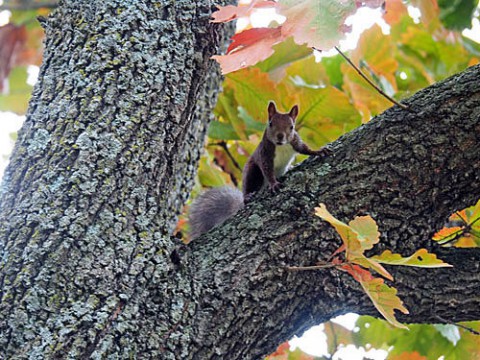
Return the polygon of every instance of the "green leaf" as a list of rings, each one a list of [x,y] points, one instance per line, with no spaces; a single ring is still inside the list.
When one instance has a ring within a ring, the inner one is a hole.
[[[240,138],[235,130],[231,124],[225,123],[218,121],[212,121],[209,126],[208,132],[208,136],[213,139],[222,140],[239,140]]]
[[[32,86],[28,85],[26,81],[28,76],[27,69],[26,67],[15,67],[11,72],[8,79],[9,83],[9,93],[5,95],[0,95],[0,111],[11,111],[21,115],[25,114],[28,106],[28,102],[30,98],[32,90]]]
[[[403,257],[399,254],[393,254],[390,250],[385,250],[380,256],[374,256],[370,259],[373,259],[380,263],[392,265],[399,265],[420,267],[427,268],[452,267],[452,265],[448,264],[437,258],[435,254],[430,253],[425,249],[420,249],[409,257]]]
[[[341,65],[344,61],[340,54],[335,56],[322,58],[321,63],[324,67],[330,79],[330,84],[340,89],[343,84],[343,74],[341,70]]]
[[[265,60],[261,62],[256,65],[261,71],[266,73],[274,71],[284,67],[292,63],[309,56],[312,54],[312,49],[305,46],[296,44],[290,36],[284,41],[272,47],[274,48],[275,53]]]
[[[259,68],[249,68],[229,74],[225,77],[225,87],[233,90],[236,101],[238,105],[246,109],[246,111],[257,119],[267,119],[267,107],[270,100],[276,101],[277,105],[283,102],[276,90],[276,85],[269,77],[266,73],[262,73]]]
[[[478,0],[438,0],[438,4],[440,8],[440,19],[446,28],[460,31],[466,28],[470,28],[473,14],[478,4]]]

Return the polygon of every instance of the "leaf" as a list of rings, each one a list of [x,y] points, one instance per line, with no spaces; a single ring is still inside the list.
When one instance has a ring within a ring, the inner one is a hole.
[[[249,16],[255,8],[270,7],[274,8],[277,4],[273,1],[252,0],[248,5],[243,5],[235,6],[231,5],[223,6],[217,6],[218,10],[212,14],[212,18],[211,22],[216,23],[227,22],[243,17]]]
[[[366,268],[372,268],[378,273],[387,278],[393,281],[393,278],[390,273],[374,260],[364,257],[364,251],[372,248],[374,244],[378,243],[379,237],[378,229],[376,223],[370,216],[356,217],[348,225],[338,220],[329,213],[324,204],[320,204],[320,207],[315,208],[316,215],[328,222],[336,229],[343,241],[345,246],[345,255],[346,261],[360,265]],[[352,271],[358,269],[358,274],[365,277],[364,270],[355,265]]]
[[[380,263],[391,265],[396,265],[411,266],[427,268],[452,267],[452,265],[448,264],[437,258],[435,254],[430,253],[425,249],[419,249],[414,254],[409,257],[403,257],[399,254],[393,254],[390,250],[386,250],[380,255],[374,256],[371,258]]]
[[[264,60],[274,53],[272,46],[278,43],[284,39],[280,28],[254,28],[246,30],[232,37],[232,42],[227,51],[227,55],[216,55],[211,57],[220,63],[223,75],[255,64],[260,61]]]
[[[467,331],[460,328],[461,338],[455,346],[454,344],[440,333],[437,326],[428,324],[408,324],[409,330],[393,328],[387,325],[385,321],[368,316],[360,316],[356,323],[356,331],[354,334],[354,345],[359,346],[364,346],[368,342],[373,348],[382,349],[389,349],[389,353],[387,359],[394,358],[401,356],[405,353],[412,353],[416,352],[427,359],[438,359],[443,356],[449,360],[478,360],[478,336],[472,334]],[[471,322],[468,326],[475,329],[475,327],[479,328],[480,322]]]
[[[374,244],[378,242],[379,236],[378,229],[374,220],[369,216],[356,217],[348,225],[340,221],[331,215],[326,208],[325,204],[321,203],[319,207],[315,208],[316,213],[315,214],[332,225],[340,235],[346,246],[347,260],[351,260],[356,257],[364,257],[363,254],[364,250],[371,249]]]
[[[386,22],[390,25],[397,24],[403,16],[408,16],[407,7],[404,5],[402,0],[390,0],[385,2],[385,11],[383,17]]]
[[[312,49],[305,46],[296,44],[291,37],[289,37],[280,43],[273,46],[274,54],[265,60],[256,65],[264,72],[270,72],[281,69],[301,59],[312,56]]]
[[[478,0],[459,0],[455,1],[447,0],[438,0],[438,4],[440,8],[440,19],[446,28],[460,31],[466,28],[470,28],[473,14],[478,4]]]
[[[224,140],[238,140],[241,138],[237,134],[234,128],[231,124],[225,123],[218,121],[212,121],[209,126],[208,132],[208,136],[213,139]]]
[[[278,93],[276,84],[271,80],[267,74],[263,73],[257,68],[250,68],[230,74],[226,77],[224,86],[233,90],[237,104],[245,109],[254,119],[266,122],[267,116],[267,107],[270,100],[276,101],[277,105],[281,104],[282,100]]]
[[[12,68],[16,63],[18,55],[23,48],[27,38],[25,26],[17,26],[11,23],[5,25],[0,27],[0,45],[1,43],[0,52],[0,91],[2,91],[5,81],[8,77]]]
[[[356,11],[355,1],[351,0],[340,1],[332,0],[279,0],[279,12],[287,18],[282,27],[282,33],[285,37],[292,36],[297,44],[302,44],[322,50],[328,50],[337,45],[349,28],[344,24],[347,17]]]
[[[452,226],[443,228],[433,235],[433,239],[442,245],[447,244],[450,246],[469,248],[468,247],[480,247],[480,200],[473,206],[456,212],[450,216],[449,220],[451,224],[459,223],[463,226]]]
[[[201,156],[200,163],[198,172],[198,176],[202,184],[206,186],[212,187],[216,187],[224,185],[230,182],[229,179],[228,174],[222,172],[220,168],[213,164],[209,156]]]
[[[397,90],[396,77],[396,71],[398,67],[398,63],[395,57],[396,49],[389,35],[384,35],[381,29],[378,25],[374,25],[362,34],[356,49],[352,51],[351,58],[355,64],[361,64],[360,69],[375,83],[387,93],[391,95]],[[380,113],[392,105],[389,101],[379,94],[377,90],[375,89],[362,78],[358,74],[350,65],[344,63],[342,66],[344,77],[344,88],[351,96],[357,109],[363,114],[363,122],[368,121],[372,116]]]
[[[255,64],[260,61],[264,60],[273,54],[272,46],[292,36],[295,42],[300,45],[305,44],[309,47],[325,50],[329,49],[338,44],[339,41],[350,28],[345,25],[346,18],[355,12],[360,3],[353,0],[344,0],[340,2],[336,0],[280,0],[276,2],[256,1],[247,8],[230,6],[221,9],[214,14],[214,22],[225,22],[250,13],[250,8],[263,4],[268,7],[274,6],[278,12],[286,17],[285,22],[280,26],[273,28],[252,28],[235,35],[226,55],[218,55],[211,57],[220,63],[223,75]],[[375,6],[381,1],[365,1],[370,6]]]
[[[329,322],[324,323],[324,331],[326,335],[327,339],[328,354],[334,354],[341,345],[345,346],[353,343],[354,340],[352,331],[349,330],[343,326],[332,321],[327,321]]]
[[[402,352],[401,354],[390,356],[387,358],[390,360],[428,360],[428,358],[419,354],[419,353],[415,351],[416,352]]]
[[[10,111],[14,112],[18,114],[25,114],[32,91],[32,87],[26,83],[28,75],[26,67],[15,67],[11,72],[9,78],[9,86],[10,84],[9,94],[4,95],[0,95],[0,111]]]
[[[404,329],[408,329],[408,327],[398,322],[395,317],[394,310],[398,310],[405,314],[409,313],[397,295],[397,290],[385,284],[383,279],[379,278],[373,278],[370,272],[356,265],[345,264],[341,266],[341,268],[351,274],[362,286],[362,287],[372,301],[374,305],[377,309],[389,323],[396,327]]]

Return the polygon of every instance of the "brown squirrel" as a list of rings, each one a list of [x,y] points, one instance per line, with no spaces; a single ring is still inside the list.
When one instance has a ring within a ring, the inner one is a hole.
[[[268,184],[272,192],[278,191],[281,186],[277,179],[286,173],[297,153],[309,155],[325,156],[330,153],[329,149],[324,147],[316,151],[311,149],[304,143],[294,128],[295,123],[298,113],[298,105],[293,106],[289,113],[278,113],[275,104],[272,100],[268,106],[268,125],[258,146],[245,165],[243,172],[243,193],[235,188],[228,186],[210,189],[200,195],[191,206],[189,214],[190,238],[194,239],[217,225],[222,223],[243,207],[244,203],[249,201],[254,193],[260,190]]]

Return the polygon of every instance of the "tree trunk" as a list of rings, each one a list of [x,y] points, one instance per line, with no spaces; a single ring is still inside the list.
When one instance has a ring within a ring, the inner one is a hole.
[[[210,58],[232,33],[208,22],[215,8],[209,0],[131,1],[105,0],[64,1],[44,25],[47,37],[43,64],[24,125],[20,133],[4,181],[0,204],[0,358],[62,358],[83,359],[114,354],[127,358],[134,354],[156,358],[164,351],[166,358],[178,358],[175,354],[188,345],[182,338],[169,338],[169,331],[182,315],[186,283],[174,271],[170,256],[177,242],[170,236],[177,217],[191,189],[198,161],[220,84],[219,68]],[[222,6],[230,1],[216,2]]]
[[[47,39],[44,65],[5,179],[0,200],[0,356],[10,359],[34,358],[85,359],[91,358],[146,359],[257,359],[273,350],[279,343],[317,323],[348,311],[376,315],[376,311],[351,277],[332,269],[313,272],[288,272],[284,266],[309,265],[328,258],[341,243],[329,225],[313,215],[313,208],[322,202],[341,220],[368,213],[377,220],[382,237],[375,251],[387,249],[407,255],[422,246],[436,252],[455,268],[422,270],[400,267],[392,268],[396,288],[412,314],[401,319],[408,322],[434,322],[441,318],[455,321],[479,319],[480,252],[476,249],[437,249],[429,239],[452,211],[473,204],[480,196],[480,86],[480,65],[419,93],[407,101],[410,112],[395,107],[333,144],[334,155],[324,159],[310,159],[286,175],[284,189],[275,197],[265,192],[228,222],[184,247],[169,235],[190,187],[218,86],[218,73],[208,57],[215,51],[216,30],[207,23],[212,10],[208,1],[131,1],[105,0],[64,2],[47,23]]]

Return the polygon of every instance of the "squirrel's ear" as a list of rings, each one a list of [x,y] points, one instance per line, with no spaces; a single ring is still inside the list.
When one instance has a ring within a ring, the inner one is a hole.
[[[299,109],[298,110],[298,105],[294,105],[290,111],[289,114],[293,121],[295,121],[295,120],[298,115]]]
[[[268,107],[268,116],[270,120],[277,112],[275,104],[273,101],[270,101]]]

